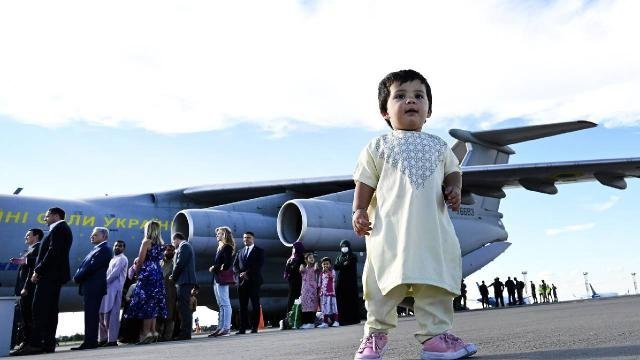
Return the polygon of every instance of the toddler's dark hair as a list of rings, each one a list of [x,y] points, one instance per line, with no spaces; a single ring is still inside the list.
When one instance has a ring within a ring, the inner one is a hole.
[[[408,69],[406,70],[402,70],[390,73],[381,80],[378,87],[378,94],[379,108],[381,113],[387,113],[387,104],[390,94],[390,86],[395,83],[403,84],[411,81],[418,80],[425,86],[428,103],[428,112],[432,113],[432,95],[430,86],[425,77],[415,70]],[[393,128],[389,120],[385,119],[389,126],[389,127]]]

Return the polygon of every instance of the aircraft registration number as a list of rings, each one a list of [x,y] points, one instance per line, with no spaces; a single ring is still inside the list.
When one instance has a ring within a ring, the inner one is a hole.
[[[461,207],[458,212],[460,216],[474,216],[474,210],[473,208]]]

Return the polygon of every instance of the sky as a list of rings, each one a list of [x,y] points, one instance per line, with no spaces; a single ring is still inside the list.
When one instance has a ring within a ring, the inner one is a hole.
[[[359,150],[373,137],[388,131],[377,107],[377,83],[389,72],[410,67],[425,74],[433,90],[433,115],[425,128],[453,144],[448,129],[481,130],[583,119],[600,124],[597,128],[516,145],[509,163],[518,163],[640,157],[640,104],[633,94],[640,94],[640,52],[637,45],[639,2],[635,1],[312,1],[226,2],[186,1],[59,1],[1,2],[0,7],[0,163],[0,193],[12,193],[16,187],[24,187],[23,195],[74,198],[159,191],[198,185],[351,174]],[[474,282],[527,273],[528,280],[554,282],[562,300],[586,295],[583,271],[598,291],[634,292],[631,272],[637,271],[640,246],[635,228],[640,179],[628,179],[629,188],[623,192],[594,183],[559,186],[559,194],[552,196],[510,188],[500,207],[512,246],[496,260],[467,279],[471,298],[478,296]],[[58,171],[47,172],[54,162]]]

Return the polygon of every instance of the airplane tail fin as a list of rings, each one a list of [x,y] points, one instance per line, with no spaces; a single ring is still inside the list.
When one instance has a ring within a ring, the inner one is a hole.
[[[459,129],[450,129],[449,134],[458,141],[452,146],[452,150],[462,166],[469,166],[507,164],[510,156],[516,153],[509,145],[580,130],[594,127],[598,124],[583,120],[567,122],[527,126],[485,131],[472,132]],[[463,188],[463,204],[474,204],[488,211],[497,211],[500,199],[495,196],[485,197],[466,192]]]
[[[509,155],[516,154],[508,145],[542,138],[585,129],[597,126],[597,124],[583,120],[577,121],[538,125],[511,128],[496,130],[474,132],[458,129],[450,129],[449,134],[459,141],[452,147],[461,161],[461,165],[467,166],[476,165],[502,164],[507,163]],[[461,152],[463,144],[466,144],[467,149],[462,159],[460,159]]]

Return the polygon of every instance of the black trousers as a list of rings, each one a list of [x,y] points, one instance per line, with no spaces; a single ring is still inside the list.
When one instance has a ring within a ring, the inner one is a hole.
[[[295,300],[299,298],[301,294],[302,281],[300,277],[291,276],[288,280],[289,290],[288,297],[288,301],[286,310],[287,312],[291,310]]]
[[[501,292],[495,292],[494,295],[496,302],[496,307],[500,306],[504,307],[505,306],[504,302],[503,293]]]
[[[316,318],[316,312],[312,311],[313,312],[302,312],[302,324],[315,324]]]
[[[85,331],[83,344],[90,346],[98,345],[99,312],[100,305],[103,296],[92,294],[90,295],[84,295],[84,323]]]
[[[260,289],[260,285],[250,284],[252,283],[243,282],[238,288],[240,325],[238,330],[245,331],[250,328],[257,331],[259,322],[260,300],[259,293]],[[248,311],[248,304],[251,300],[252,309],[250,318]]]
[[[32,336],[29,342],[34,347],[42,348],[47,351],[54,351],[56,343],[55,336],[58,322],[59,302],[61,288],[61,284],[43,280],[40,280],[36,285],[33,297],[32,311],[33,315],[33,321]]]
[[[192,313],[190,304],[191,296],[191,292],[195,284],[182,284],[178,286],[178,310],[180,314],[181,319],[180,328],[180,332],[179,336],[189,338],[191,338],[192,326]]]
[[[33,293],[34,289],[30,289],[28,294],[25,296],[21,296],[19,302],[23,325],[22,331],[23,341],[27,341],[31,338],[33,329],[33,315],[32,311],[33,297],[34,299]]]
[[[488,294],[481,294],[482,299],[483,307],[489,307],[489,298]]]

